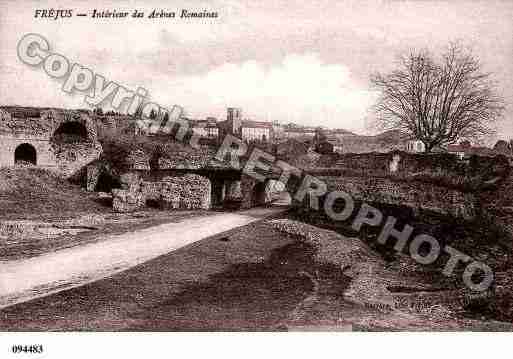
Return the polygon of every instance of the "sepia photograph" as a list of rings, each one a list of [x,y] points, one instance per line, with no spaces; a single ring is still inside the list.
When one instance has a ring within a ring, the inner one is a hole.
[[[8,358],[157,357],[185,339],[184,351],[197,356],[280,356],[299,351],[297,357],[339,355],[325,340],[348,347],[347,356],[384,355],[383,348],[413,346],[417,357],[430,357],[443,347],[481,357],[507,343],[513,324],[513,1],[447,0],[320,0],[298,1],[272,0],[29,1],[1,0],[0,5],[0,349]],[[123,352],[103,352],[108,347],[125,348]],[[451,339],[466,337],[465,344],[457,345]]]

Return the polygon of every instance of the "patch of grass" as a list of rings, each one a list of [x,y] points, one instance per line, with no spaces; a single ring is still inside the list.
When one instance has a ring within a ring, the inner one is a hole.
[[[0,260],[15,260],[28,258],[54,251],[109,239],[109,235],[118,235],[135,231],[166,223],[170,223],[177,222],[200,215],[209,215],[208,211],[167,211],[145,210],[147,211],[125,214],[109,213],[101,215],[95,215],[95,222],[93,227],[89,221],[78,216],[75,218],[81,223],[85,225],[75,226],[60,221],[52,222],[55,228],[73,229],[80,228],[86,230],[78,233],[66,233],[66,231],[59,235],[48,237],[44,235],[12,236],[5,241],[0,242]],[[52,223],[47,223],[49,227]]]
[[[96,201],[96,195],[87,192],[79,186],[59,177],[55,174],[47,170],[38,168],[0,168],[0,219],[43,219],[73,216],[80,212],[99,213],[110,212],[110,208]]]

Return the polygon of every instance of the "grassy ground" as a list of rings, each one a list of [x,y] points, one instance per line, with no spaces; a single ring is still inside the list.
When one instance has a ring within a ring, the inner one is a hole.
[[[348,301],[345,294],[352,281],[339,266],[320,265],[315,260],[311,248],[280,232],[264,221],[230,233],[193,244],[109,278],[43,298],[13,306],[0,311],[0,329],[13,330],[283,330],[323,328],[340,330],[349,327],[365,330],[384,329],[454,330],[474,328],[493,330],[487,323],[493,319],[503,320],[502,309],[485,313],[482,308],[477,308],[477,318],[488,321],[472,321],[467,318],[438,318],[430,313],[413,313],[406,311],[385,311],[381,308]],[[123,233],[165,222],[176,221],[199,213],[149,211],[128,215],[113,214],[110,207],[96,200],[95,196],[40,169],[0,169],[0,220],[22,218],[56,224],[86,215],[95,217],[94,225],[85,232],[48,237],[8,239],[0,247],[0,258],[5,259],[28,257],[49,251],[97,241],[105,234]],[[412,222],[412,218],[398,216],[400,224],[412,223],[417,230],[432,234],[444,244],[449,244],[491,265],[497,273],[510,267],[511,257],[487,228],[476,225],[438,222],[426,223]],[[376,243],[377,230],[363,230],[358,235],[393,268],[398,259],[395,251]],[[434,268],[409,269],[408,275],[417,275],[421,281],[436,282],[444,287],[451,287],[457,284],[439,274],[440,263],[435,263]],[[347,231],[347,224],[331,225],[318,218],[304,218],[292,216],[352,237],[356,234]],[[509,306],[509,294],[504,296],[502,306]]]
[[[409,311],[388,310],[348,300],[345,295],[353,280],[340,268],[325,263],[320,266],[311,247],[280,231],[265,221],[195,243],[111,277],[80,287],[3,309],[0,313],[0,330],[91,331],[230,331],[333,330],[474,330],[505,330],[508,326],[462,318],[438,317],[428,313],[417,313]]]
[[[56,176],[47,170],[36,168],[0,168],[0,220],[13,219],[39,219],[43,220],[76,216],[79,212],[96,213],[104,213],[109,212],[110,208],[96,199],[96,195],[87,192],[78,186]]]
[[[41,222],[35,232],[23,235],[0,237],[0,260],[13,260],[31,257],[58,250],[100,241],[111,235],[127,233],[165,223],[178,222],[187,218],[210,215],[215,213],[201,210],[189,211],[162,211],[149,209],[144,211],[126,214],[121,214],[112,212],[91,214],[90,213],[69,217],[65,220],[59,219]]]
[[[193,244],[109,278],[90,284],[43,298],[13,306],[0,311],[0,329],[5,330],[218,330],[262,330],[279,328],[280,324],[309,293],[312,287],[307,276],[300,274],[294,264],[290,264],[289,252],[292,239],[282,237],[268,225],[254,224],[240,230]],[[302,260],[300,255],[295,264]]]
[[[490,321],[513,322],[513,309],[510,304],[513,293],[513,288],[511,284],[513,259],[513,255],[506,239],[489,223],[481,221],[468,222],[453,220],[432,214],[417,218],[407,211],[390,206],[381,206],[377,204],[372,204],[382,211],[384,215],[397,217],[398,221],[395,227],[402,228],[406,223],[415,228],[411,238],[420,233],[426,233],[436,238],[442,247],[448,245],[490,266],[494,274],[494,280],[489,291],[480,296],[473,293],[466,293],[457,315],[484,321]],[[383,226],[364,226],[358,233],[350,228],[355,216],[343,222],[336,222],[329,220],[320,213],[311,212],[291,214],[289,218],[309,223],[319,227],[331,230],[346,236],[357,236],[386,261],[388,267],[393,271],[406,274],[410,280],[417,281],[419,285],[401,284],[393,290],[398,294],[421,292],[417,287],[424,283],[433,287],[433,292],[424,296],[429,300],[438,296],[444,299],[453,300],[451,291],[459,291],[466,288],[461,278],[466,265],[458,265],[451,276],[443,276],[442,272],[450,256],[443,252],[435,262],[429,265],[421,265],[414,262],[408,254],[407,249],[399,254],[393,247],[396,243],[392,238],[384,245],[378,243],[377,238]],[[473,278],[476,282],[480,278]]]
[[[37,223],[34,230],[22,233],[24,224],[20,224],[20,233],[2,233],[5,228],[0,228],[0,260],[11,260],[30,257],[47,252],[98,241],[108,234],[120,234],[164,223],[174,222],[197,215],[208,215],[207,211],[162,211],[150,209],[130,214],[113,213],[111,204],[99,198],[96,193],[89,193],[79,186],[62,179],[46,170],[37,168],[0,168],[0,222],[22,220]]]

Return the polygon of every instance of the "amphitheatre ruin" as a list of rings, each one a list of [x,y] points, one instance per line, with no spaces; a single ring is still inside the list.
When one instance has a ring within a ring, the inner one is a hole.
[[[230,166],[228,157],[225,162],[216,160],[216,148],[205,146],[197,148],[175,143],[166,137],[159,145],[148,146],[154,139],[143,140],[140,147],[137,142],[140,136],[128,137],[136,142],[103,148],[98,134],[113,126],[111,117],[100,118],[87,110],[72,110],[8,106],[0,108],[0,135],[2,139],[0,166],[35,166],[49,170],[64,178],[78,180],[87,191],[112,192],[114,207],[120,211],[132,211],[152,203],[164,208],[212,208],[233,200],[239,201],[241,209],[271,203],[273,191],[289,191],[292,195],[298,191],[302,181],[292,176],[285,188],[277,183],[282,170],[274,166],[265,174],[266,180],[261,182]],[[325,182],[328,191],[342,190],[351,194],[355,199],[408,207],[415,211],[425,210],[467,219],[476,217],[486,206],[481,190],[485,185],[500,190],[504,184],[503,178],[509,177],[509,166],[505,159],[478,157],[467,163],[456,162],[450,155],[442,154],[427,156],[402,152],[391,153],[342,154],[324,155],[312,153],[305,154],[292,163],[303,171],[302,178],[309,174]],[[123,126],[130,127],[129,118],[125,117]]]
[[[399,151],[362,153],[323,154],[310,151],[281,158],[276,152],[276,160],[284,161],[300,170],[301,175],[292,175],[284,186],[279,181],[284,169],[273,163],[268,170],[260,171],[263,181],[255,179],[243,170],[251,156],[249,151],[238,158],[242,165],[239,169],[232,166],[232,154],[219,161],[216,146],[192,146],[176,141],[171,134],[147,136],[134,129],[134,120],[123,116],[97,115],[86,110],[16,107],[0,107],[0,159],[3,220],[0,224],[0,238],[12,238],[15,245],[5,245],[4,256],[18,256],[26,250],[32,256],[64,246],[74,246],[82,240],[94,241],[115,226],[123,233],[137,222],[144,229],[147,221],[173,221],[181,217],[209,219],[211,224],[201,229],[205,236],[224,226],[215,221],[220,216],[238,216],[240,221],[260,221],[262,217],[247,215],[248,211],[278,211],[273,202],[288,191],[289,201],[278,213],[333,230],[345,225],[343,220],[326,222],[325,210],[327,202],[337,214],[343,212],[344,204],[328,199],[328,193],[346,193],[359,205],[369,203],[383,210],[386,236],[399,238],[406,229],[406,224],[418,221],[435,231],[451,226],[457,235],[468,227],[468,231],[486,230],[486,239],[478,243],[488,246],[487,241],[493,241],[493,248],[503,247],[510,248],[513,237],[513,218],[510,164],[505,157],[472,157],[464,162],[449,154],[416,154]],[[460,289],[448,294],[404,294],[415,305],[427,299],[438,305],[448,300],[458,306],[462,296]],[[492,261],[492,257],[481,257],[482,250],[471,242],[464,245],[456,240],[457,247],[479,260]],[[10,305],[33,297],[14,287],[12,297],[4,297],[0,305]],[[272,225],[297,235],[297,222],[282,219]],[[509,282],[509,275],[500,267],[502,262],[492,263],[501,286]],[[402,232],[391,227],[389,221],[395,214],[404,227]],[[219,246],[232,238],[220,230],[222,237],[214,243]],[[309,225],[313,238],[327,231]],[[499,288],[494,295],[507,301],[507,291]],[[140,235],[141,248],[150,251],[145,235]],[[161,249],[171,250],[171,243],[164,237]],[[112,273],[126,265],[112,262]],[[100,251],[98,267],[106,266],[100,259],[109,251]],[[386,289],[386,293],[394,298],[403,296]],[[73,265],[70,270],[79,272],[88,270]],[[312,200],[318,201],[318,208],[311,208]],[[319,192],[319,183],[325,184],[325,191]]]
[[[97,158],[102,150],[98,142],[96,125],[87,111],[76,111],[45,108],[2,107],[0,111],[0,135],[1,139],[0,166],[10,166],[28,164],[36,165],[40,167],[54,170],[66,176],[71,175],[75,170]]]

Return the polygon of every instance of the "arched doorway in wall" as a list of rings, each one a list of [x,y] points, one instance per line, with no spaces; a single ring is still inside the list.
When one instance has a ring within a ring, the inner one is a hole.
[[[31,164],[33,165],[37,165],[37,152],[35,148],[31,145],[27,143],[24,143],[15,148],[14,159],[15,165],[27,165]]]
[[[253,187],[252,192],[252,198],[251,200],[252,206],[262,206],[267,204],[271,202],[271,201],[268,195],[268,190],[267,192],[269,181],[265,181],[263,182],[257,182],[257,184]]]
[[[85,125],[79,122],[73,121],[65,122],[58,127],[54,133],[52,137],[52,142],[59,143],[72,143],[87,142],[89,138],[87,129]]]

